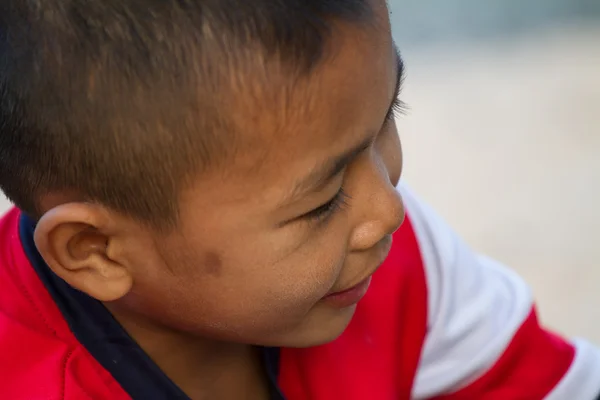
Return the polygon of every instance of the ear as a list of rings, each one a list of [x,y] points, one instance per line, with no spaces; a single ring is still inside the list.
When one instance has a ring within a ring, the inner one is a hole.
[[[53,272],[73,287],[102,302],[114,301],[123,297],[131,290],[133,282],[132,276],[126,265],[123,265],[109,257],[109,249],[111,241],[115,239],[111,230],[111,219],[108,212],[100,206],[86,203],[67,203],[55,207],[50,210],[39,220],[34,233],[34,240],[39,252]]]

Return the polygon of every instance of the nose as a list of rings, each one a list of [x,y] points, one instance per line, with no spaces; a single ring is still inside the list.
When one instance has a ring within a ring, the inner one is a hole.
[[[350,245],[353,250],[358,251],[368,250],[380,242],[386,235],[390,235],[399,228],[403,221],[405,215],[404,206],[400,194],[395,187],[390,181],[387,171],[383,177],[379,172],[376,178],[372,176],[371,181],[372,184],[365,187],[360,191],[365,198],[360,200],[364,203],[361,221],[357,224],[352,233]]]

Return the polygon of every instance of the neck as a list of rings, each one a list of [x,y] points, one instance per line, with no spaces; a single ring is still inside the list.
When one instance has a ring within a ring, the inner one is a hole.
[[[258,400],[268,399],[268,382],[262,363],[259,349],[250,345],[212,340],[177,331],[151,322],[144,318],[132,315],[107,306],[109,310],[128,333],[163,372],[189,397],[194,400],[213,399],[247,399]]]

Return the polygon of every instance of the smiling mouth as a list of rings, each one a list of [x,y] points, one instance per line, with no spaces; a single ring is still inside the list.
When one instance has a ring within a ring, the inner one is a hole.
[[[386,260],[391,248],[391,237],[386,244],[382,259],[370,273],[358,283],[346,289],[328,294],[322,299],[326,302],[332,305],[340,308],[344,308],[355,304],[362,299],[367,292],[371,282],[373,275]]]
[[[355,304],[362,299],[367,292],[371,282],[373,274],[376,272],[383,263],[383,260],[368,276],[350,288],[341,291],[330,293],[323,298],[324,301],[332,305],[342,308],[350,306]]]
[[[369,275],[368,277],[356,285],[348,289],[330,294],[324,297],[323,300],[327,303],[337,308],[343,308],[351,306],[357,303],[362,299],[367,292],[371,282],[372,276],[373,275]]]

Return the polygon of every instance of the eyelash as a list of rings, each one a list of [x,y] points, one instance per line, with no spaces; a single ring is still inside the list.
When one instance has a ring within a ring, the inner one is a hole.
[[[334,197],[324,204],[304,215],[304,217],[309,220],[316,221],[322,221],[330,217],[336,212],[341,210],[348,206],[348,201],[350,197],[341,187]]]
[[[399,114],[404,114],[406,111],[407,107],[405,103],[397,97],[396,97],[393,102],[389,112],[388,113],[386,117],[386,122],[389,122],[393,120]]]

